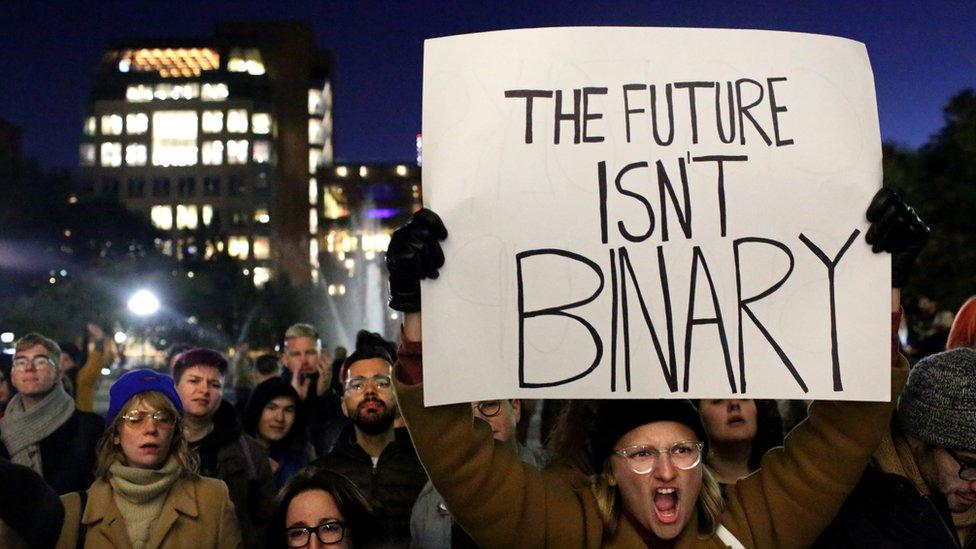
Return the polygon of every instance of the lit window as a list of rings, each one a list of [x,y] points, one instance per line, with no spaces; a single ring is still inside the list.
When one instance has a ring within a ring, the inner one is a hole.
[[[232,236],[228,237],[227,252],[229,256],[239,259],[247,259],[249,251],[249,243],[246,236]]]
[[[400,176],[406,176],[408,172],[407,167],[404,165],[397,165],[396,168],[396,174]]]
[[[270,258],[270,241],[268,237],[255,237],[253,244],[253,255],[254,259],[262,260]]]
[[[222,141],[204,141],[202,144],[202,163],[205,165],[219,165],[223,163],[223,158],[224,146]]]
[[[94,166],[96,162],[96,149],[95,144],[80,144],[80,162],[82,166]]]
[[[123,120],[121,116],[117,114],[112,114],[110,115],[103,115],[101,118],[101,133],[104,135],[119,135],[122,133],[123,125]]]
[[[219,67],[219,54],[215,50],[207,48],[145,48],[123,50],[120,55],[117,67],[120,72],[156,72],[162,77],[184,77],[199,76],[201,72],[214,70]]]
[[[246,109],[232,109],[227,111],[227,131],[231,133],[246,133],[248,129],[248,114]]]
[[[317,180],[314,178],[310,178],[308,190],[309,202],[312,205],[316,205],[318,200],[318,193]]]
[[[319,266],[318,249],[318,240],[315,238],[311,238],[309,242],[309,251],[310,265],[317,268]]]
[[[318,214],[317,209],[311,208],[309,211],[309,230],[310,234],[316,234],[318,230]]]
[[[341,206],[335,195],[337,194],[334,187],[327,187],[323,193],[323,214],[326,219],[338,219],[346,215],[346,211]]]
[[[132,135],[145,134],[148,130],[148,124],[149,122],[148,115],[144,113],[126,114],[126,133]]]
[[[324,106],[324,110],[327,111],[331,110],[332,106],[332,91],[330,82],[325,82],[323,89],[322,97],[322,101]]]
[[[266,224],[270,222],[270,216],[267,208],[259,208],[255,210],[254,219],[257,223]]]
[[[271,270],[267,267],[255,267],[253,270],[253,281],[256,287],[260,287],[264,286],[271,278]]]
[[[229,95],[229,89],[226,83],[205,83],[202,88],[202,92],[201,96],[203,100],[220,101],[227,99]]]
[[[310,89],[308,93],[308,113],[313,115],[322,113],[322,91],[318,89]]]
[[[117,167],[122,165],[122,147],[121,143],[115,143],[107,142],[101,144],[101,165],[104,167]]]
[[[248,157],[248,140],[229,140],[226,147],[227,153],[227,164],[246,164]]]
[[[267,163],[270,161],[271,151],[270,141],[254,141],[252,149],[253,161],[256,163]]]
[[[152,86],[139,84],[141,85],[132,85],[127,87],[126,92],[126,99],[130,102],[147,102],[153,100],[153,90]]]
[[[171,230],[173,225],[172,207],[164,205],[156,205],[151,208],[150,218],[153,225],[159,229],[164,230]]]
[[[252,75],[261,75],[265,73],[265,67],[259,50],[254,48],[243,49],[239,48],[231,49],[226,69],[230,72],[245,72]]]
[[[189,166],[197,164],[198,149],[197,144],[198,114],[194,111],[158,111],[153,113],[152,126],[152,165],[157,166]]]
[[[202,116],[202,133],[218,133],[223,131],[223,112],[218,110],[214,111],[203,111]]]
[[[255,134],[269,134],[271,131],[271,116],[267,113],[254,113],[251,120],[252,128],[252,132]]]
[[[315,174],[318,167],[321,162],[322,157],[322,153],[320,149],[314,148],[309,148],[309,173]]]
[[[338,166],[336,170],[336,174],[340,177],[346,177],[348,174],[348,168],[345,166]]]
[[[126,146],[125,153],[125,164],[131,166],[145,166],[147,162],[147,147],[143,144],[130,144]]]
[[[324,140],[323,124],[318,120],[313,118],[308,121],[309,143],[315,145],[321,145]]]
[[[327,138],[323,150],[323,156],[325,163],[332,164],[334,157],[332,140]]]
[[[201,220],[204,226],[210,226],[213,218],[213,205],[206,204],[201,207]]]
[[[156,85],[153,93],[153,97],[158,100],[170,100],[193,99],[199,97],[200,91],[200,85],[196,83],[174,84],[164,83]]]
[[[368,170],[366,166],[360,166],[359,171],[359,176],[363,178],[367,177],[368,173]]]
[[[176,223],[177,229],[188,229],[192,230],[197,228],[198,224],[197,207],[196,205],[188,205],[178,204],[176,210]]]
[[[95,135],[97,128],[96,118],[93,116],[89,116],[91,117],[86,117],[85,122],[83,127],[83,131],[84,135],[90,136]]]

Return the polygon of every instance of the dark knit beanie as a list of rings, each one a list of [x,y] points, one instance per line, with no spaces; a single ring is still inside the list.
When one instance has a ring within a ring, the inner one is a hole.
[[[699,441],[704,442],[703,457],[708,453],[708,438],[698,411],[690,400],[684,399],[671,400],[659,399],[647,400],[601,400],[597,407],[595,420],[589,437],[591,458],[594,471],[602,471],[604,461],[613,451],[614,447],[622,436],[641,425],[661,421],[671,421],[683,424],[692,430]]]
[[[917,363],[911,371],[905,388],[899,399],[896,415],[896,425],[904,432],[937,447],[972,451],[976,451],[976,350],[968,348],[959,348],[928,356]]]

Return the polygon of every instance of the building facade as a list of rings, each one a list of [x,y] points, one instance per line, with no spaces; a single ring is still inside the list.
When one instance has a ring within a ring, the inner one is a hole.
[[[283,274],[296,284],[312,280],[317,267],[318,242],[310,228],[310,195],[318,193],[315,171],[333,161],[331,56],[316,49],[311,29],[300,23],[221,24],[212,37],[165,40],[131,40],[112,45],[99,62],[80,147],[81,192],[115,196],[130,209],[142,212],[170,237],[158,243],[163,251],[180,259],[205,258],[224,252],[240,261],[243,270],[258,285]]]

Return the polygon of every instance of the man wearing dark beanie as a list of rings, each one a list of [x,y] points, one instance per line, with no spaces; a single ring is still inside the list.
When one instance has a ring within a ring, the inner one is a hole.
[[[961,515],[972,511],[976,500],[976,349],[960,348],[928,356],[916,364],[900,397],[890,433],[883,440],[867,470],[835,520],[817,542],[820,547],[856,546],[948,548],[974,546],[974,535],[966,521],[957,520]]]

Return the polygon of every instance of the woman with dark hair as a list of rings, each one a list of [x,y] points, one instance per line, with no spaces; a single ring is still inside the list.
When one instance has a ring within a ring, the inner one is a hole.
[[[226,485],[222,481],[199,476],[196,455],[190,450],[181,428],[183,407],[171,377],[148,370],[133,370],[120,377],[110,389],[110,405],[107,416],[108,426],[97,447],[96,480],[87,491],[67,493],[61,497],[66,513],[57,547],[85,547],[182,548],[186,547],[229,548],[240,547],[242,542],[239,528]]]
[[[298,473],[287,482],[277,496],[275,513],[267,537],[267,545],[269,549],[306,547],[317,548],[327,545],[334,546],[338,549],[383,547],[387,540],[386,531],[373,509],[356,486],[344,476],[324,469],[308,468]]]
[[[744,399],[704,399],[698,401],[698,407],[710,444],[710,450],[705,459],[716,479],[722,485],[734,484],[738,479],[746,476],[759,468],[762,457],[769,450],[783,444],[783,432],[782,423],[775,401]]]
[[[295,389],[287,382],[280,378],[272,378],[256,386],[248,402],[244,412],[243,422],[245,431],[267,450],[276,488],[281,488],[287,480],[307,465],[311,460],[311,450],[308,440],[304,407]]]

